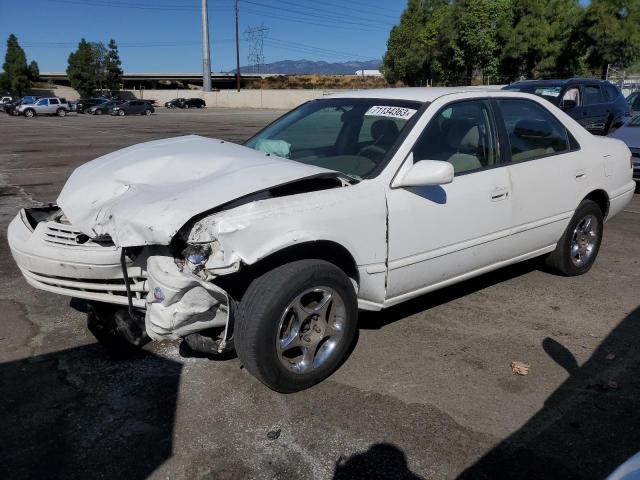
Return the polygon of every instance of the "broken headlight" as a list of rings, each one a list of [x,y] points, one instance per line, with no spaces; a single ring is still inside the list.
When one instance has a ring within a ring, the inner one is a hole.
[[[192,272],[196,274],[203,270],[208,259],[212,251],[210,244],[195,244],[187,246],[182,252],[182,254],[184,261],[184,265]]]

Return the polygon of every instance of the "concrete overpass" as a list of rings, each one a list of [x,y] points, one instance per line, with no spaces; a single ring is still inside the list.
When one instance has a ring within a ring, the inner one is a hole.
[[[123,89],[161,89],[165,88],[170,89],[192,85],[202,86],[202,72],[196,72],[179,73],[171,72],[142,72],[138,73],[126,72],[122,75],[123,85]],[[212,73],[212,85],[216,88],[222,89],[235,88],[235,79],[236,77],[234,73]],[[69,82],[68,76],[66,72],[40,72],[40,80],[54,84],[68,86]],[[245,74],[241,75],[244,81],[258,79],[273,76],[273,74]]]

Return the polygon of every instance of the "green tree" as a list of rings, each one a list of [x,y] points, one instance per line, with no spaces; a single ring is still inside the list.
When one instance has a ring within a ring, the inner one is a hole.
[[[496,77],[499,72],[499,60],[501,52],[500,34],[508,23],[509,25],[512,8],[511,0],[460,0],[454,4],[455,14],[455,29],[458,33],[457,42],[457,55],[460,61],[464,64],[466,76],[470,82],[476,71],[480,71],[483,75]]]
[[[69,55],[68,62],[67,73],[71,86],[83,95],[89,96],[97,89],[103,87],[105,76],[105,67],[106,49],[102,43],[94,43],[88,42],[83,38],[79,43],[77,50]]]
[[[5,58],[3,65],[3,72],[0,77],[0,87],[4,90],[14,93],[21,96],[27,92],[31,85],[25,52],[20,46],[17,38],[14,34],[10,34],[7,40],[7,48]]]
[[[582,45],[586,52],[586,60],[589,66],[603,76],[605,75],[609,64],[619,67],[626,67],[631,65],[640,58],[640,0],[592,0],[587,9],[581,26],[582,40]]]
[[[123,72],[121,68],[121,61],[119,57],[118,47],[114,39],[111,39],[108,45],[107,54],[105,60],[105,87],[111,90],[119,90],[122,83],[122,76]]]
[[[29,63],[28,70],[28,72],[29,78],[31,82],[35,82],[39,80],[40,73],[39,72],[39,67],[36,61],[34,60]]]
[[[505,46],[502,53],[501,72],[512,79],[522,76],[532,78],[570,76],[578,72],[580,63],[580,51],[575,40],[576,30],[584,11],[577,0],[520,0],[513,5],[513,27],[505,40]]]
[[[401,17],[400,23],[392,28],[387,45],[387,51],[383,59],[383,72],[390,83],[401,81],[411,86],[422,85],[440,77],[449,63],[448,59],[443,58],[443,53],[451,48],[454,37],[447,22],[451,21],[451,9],[447,0],[408,0],[408,4]]]

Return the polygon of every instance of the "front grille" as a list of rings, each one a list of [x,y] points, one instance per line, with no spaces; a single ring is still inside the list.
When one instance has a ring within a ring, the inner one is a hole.
[[[70,225],[54,222],[48,222],[42,236],[43,241],[47,243],[72,247],[82,246],[86,248],[93,248],[98,249],[106,247],[115,247],[110,237],[105,236],[98,241],[90,238]]]
[[[128,304],[125,282],[123,278],[113,279],[80,279],[40,274],[22,268],[23,274],[29,282],[40,288],[64,295],[80,298],[124,305]],[[145,299],[148,292],[146,273],[142,272],[142,274],[129,277],[129,285],[132,296],[133,305],[138,308],[145,308]]]

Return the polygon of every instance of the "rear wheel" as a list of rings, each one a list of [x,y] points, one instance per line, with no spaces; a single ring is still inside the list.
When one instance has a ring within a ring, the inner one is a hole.
[[[329,376],[345,359],[356,335],[357,323],[357,300],[354,286],[344,272],[331,263],[320,260],[301,260],[277,267],[252,281],[239,306],[235,330],[235,344],[237,353],[247,370],[272,389],[285,393],[299,391],[312,386]]]
[[[102,115],[102,113],[103,113],[101,109],[96,109],[94,112],[95,115]]]
[[[150,109],[146,109],[148,110],[145,110],[144,114],[147,116],[151,115],[152,113]]]
[[[189,104],[185,104],[184,108],[189,109],[190,107],[190,105]]]
[[[66,110],[62,108],[59,108],[56,113],[59,117],[62,117],[66,116]]]
[[[598,204],[590,200],[584,200],[579,206],[576,211],[555,249],[545,260],[546,264],[558,273],[568,276],[580,275],[588,272],[595,262],[602,241],[603,229],[603,213]]]

